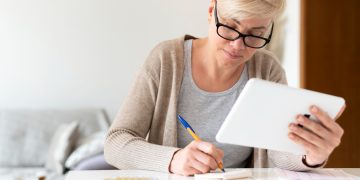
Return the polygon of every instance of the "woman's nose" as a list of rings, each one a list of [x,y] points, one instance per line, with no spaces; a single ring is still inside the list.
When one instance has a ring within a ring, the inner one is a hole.
[[[230,42],[230,44],[233,48],[237,50],[241,50],[245,49],[246,46],[245,45],[243,39],[243,37],[241,37],[235,40]]]

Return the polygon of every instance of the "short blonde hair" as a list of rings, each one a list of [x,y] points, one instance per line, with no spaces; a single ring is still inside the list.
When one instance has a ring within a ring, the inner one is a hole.
[[[274,20],[275,19],[280,15],[281,15],[285,7],[285,0],[216,0],[218,4],[217,3],[219,10],[219,14],[224,18],[238,19],[238,20],[250,18],[269,18]]]

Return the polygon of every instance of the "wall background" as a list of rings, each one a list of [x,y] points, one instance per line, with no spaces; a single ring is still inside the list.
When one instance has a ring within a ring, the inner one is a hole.
[[[114,117],[128,91],[136,71],[142,63],[150,50],[159,42],[163,40],[178,37],[186,33],[201,37],[207,35],[207,10],[210,0],[165,0],[136,0],[128,1],[108,0],[104,1],[95,0],[0,0],[0,108],[63,108],[96,107],[105,108],[109,114],[110,118]],[[296,86],[297,74],[291,69],[298,68],[296,60],[290,59],[285,61],[290,85]]]

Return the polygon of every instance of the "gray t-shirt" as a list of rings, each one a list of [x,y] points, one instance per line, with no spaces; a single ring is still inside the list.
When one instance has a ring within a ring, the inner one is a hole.
[[[202,140],[213,144],[224,151],[224,167],[229,168],[240,168],[245,167],[248,162],[247,161],[253,150],[252,148],[220,143],[216,142],[215,136],[229,111],[246,84],[248,77],[246,66],[245,67],[238,82],[232,87],[222,92],[208,92],[201,89],[196,85],[192,77],[191,62],[192,40],[187,40],[184,44],[184,62],[185,66],[184,71],[184,76],[182,82],[179,96],[177,112],[190,124],[196,133]],[[189,144],[193,139],[179,122],[177,127],[178,131],[178,147],[183,148]],[[238,130],[242,130],[240,126]]]

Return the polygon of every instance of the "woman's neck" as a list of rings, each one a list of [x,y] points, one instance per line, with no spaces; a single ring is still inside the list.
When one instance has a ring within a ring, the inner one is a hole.
[[[192,59],[191,63],[192,67],[192,73],[195,83],[202,89],[210,91],[222,91],[231,88],[239,79],[244,68],[244,64],[236,65],[225,64],[216,59],[216,54],[217,52],[212,49],[209,43],[207,38],[201,39],[193,40],[192,51]]]

